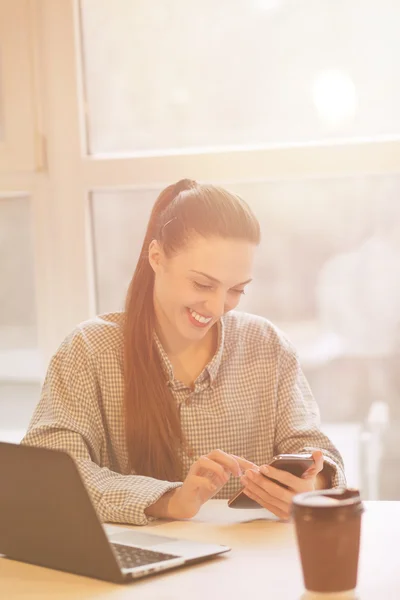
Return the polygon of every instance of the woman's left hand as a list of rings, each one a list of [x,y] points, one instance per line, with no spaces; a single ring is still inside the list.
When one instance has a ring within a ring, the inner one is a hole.
[[[261,466],[259,470],[254,468],[246,470],[240,481],[244,487],[243,492],[250,498],[254,500],[263,507],[270,511],[281,519],[288,519],[290,515],[292,500],[295,494],[314,490],[317,486],[317,476],[322,471],[324,464],[322,451],[314,451],[312,455],[314,460],[314,465],[307,470],[300,478],[293,475],[285,471],[277,469],[268,465]],[[281,486],[273,481],[274,480],[288,486],[288,489]],[[268,478],[264,477],[264,473]]]

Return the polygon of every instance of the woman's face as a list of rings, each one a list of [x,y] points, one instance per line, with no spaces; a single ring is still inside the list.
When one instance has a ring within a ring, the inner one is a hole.
[[[217,237],[205,238],[195,234],[187,244],[169,259],[156,241],[151,242],[149,250],[149,261],[155,273],[154,298],[156,314],[160,325],[166,335],[177,334],[182,341],[193,342],[201,340],[222,315],[235,308],[238,304],[246,286],[251,280],[254,255],[256,246],[246,241]]]

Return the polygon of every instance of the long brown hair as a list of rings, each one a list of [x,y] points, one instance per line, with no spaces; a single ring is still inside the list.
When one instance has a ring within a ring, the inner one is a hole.
[[[154,339],[155,317],[153,301],[154,273],[148,258],[149,245],[153,239],[159,241],[166,255],[170,255],[184,245],[194,232],[205,237],[215,236],[242,239],[258,245],[260,238],[259,223],[247,204],[237,196],[221,188],[210,185],[201,185],[191,180],[184,179],[162,191],[156,201],[151,214],[137,266],[130,284],[126,300],[124,334],[124,370],[125,388],[124,401],[127,443],[130,466],[135,473],[169,481],[180,481],[182,468],[179,451],[184,441],[177,406],[170,389]]]

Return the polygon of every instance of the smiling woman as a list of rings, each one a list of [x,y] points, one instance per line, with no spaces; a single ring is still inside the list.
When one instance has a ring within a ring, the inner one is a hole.
[[[252,275],[255,252],[260,240],[260,224],[244,200],[221,188],[184,179],[162,191],[153,208],[135,272],[130,285],[124,313],[109,314],[82,324],[67,338],[51,361],[41,399],[23,443],[65,449],[75,457],[102,520],[143,524],[151,517],[191,518],[210,497],[228,498],[240,488],[240,475],[246,471],[244,492],[280,517],[288,517],[292,495],[313,488],[321,476],[329,487],[345,483],[341,455],[319,428],[319,412],[300,367],[294,349],[277,328],[264,318],[234,311]],[[258,477],[264,488],[255,487],[253,473],[277,453],[313,453],[314,465],[306,479],[294,477],[283,498],[278,484]]]
[[[174,318],[170,313],[169,318],[173,320],[175,333],[181,331],[183,338],[197,334],[190,329],[183,332],[181,328],[187,325],[187,317],[192,325],[213,325],[227,312],[237,307],[246,283],[251,282],[251,272],[256,242],[239,239],[222,237],[215,234],[206,237],[194,231],[183,249],[168,258],[156,240],[151,243],[149,253],[150,263],[155,273],[155,306],[159,324],[168,315],[168,311],[178,311]]]
[[[248,206],[239,197],[215,186],[200,185],[190,180],[183,180],[161,192],[152,212],[137,268],[131,283],[126,309],[125,352],[126,385],[125,390],[125,402],[130,443],[130,456],[135,469],[146,474],[155,474],[159,477],[174,479],[181,473],[181,460],[177,451],[183,440],[179,416],[169,390],[165,386],[162,363],[154,361],[150,369],[143,357],[151,356],[153,345],[152,332],[154,328],[174,370],[174,375],[191,388],[217,348],[218,327],[213,327],[225,313],[236,307],[240,295],[229,292],[239,281],[248,279],[252,267],[254,251],[260,240],[260,230],[258,222]],[[143,420],[137,415],[142,414],[142,398],[146,392],[148,416]],[[143,453],[142,449],[149,439],[159,440],[157,444],[153,444],[151,453]],[[204,279],[201,285],[208,285],[209,289],[195,290],[196,276]],[[210,279],[195,272],[211,274],[213,286],[209,286]]]

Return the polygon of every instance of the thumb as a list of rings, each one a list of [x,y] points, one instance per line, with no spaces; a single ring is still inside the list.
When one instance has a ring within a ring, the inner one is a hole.
[[[324,460],[322,451],[313,451],[312,456],[314,461],[314,465],[310,467],[303,473],[302,478],[308,479],[309,478],[315,477],[319,472],[321,472],[324,466]]]

